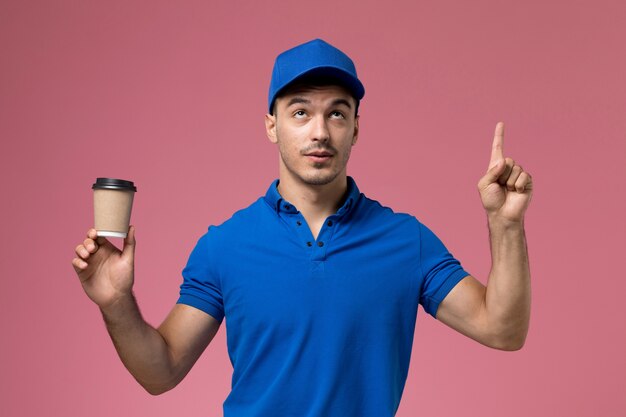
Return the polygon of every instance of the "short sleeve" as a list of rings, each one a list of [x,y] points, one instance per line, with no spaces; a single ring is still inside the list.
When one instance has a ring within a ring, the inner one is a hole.
[[[462,267],[457,259],[454,258],[441,241],[432,231],[418,221],[420,233],[420,267],[422,275],[422,285],[419,302],[424,308],[426,312],[435,317],[440,303],[457,283],[469,275]]]
[[[206,233],[200,238],[190,255],[187,264],[182,272],[183,280],[180,289],[180,295],[177,303],[189,305],[205,312],[221,322],[224,317],[224,308],[220,281],[219,276],[216,272],[216,266],[215,262],[217,255],[215,250],[214,237],[211,231],[212,225]]]

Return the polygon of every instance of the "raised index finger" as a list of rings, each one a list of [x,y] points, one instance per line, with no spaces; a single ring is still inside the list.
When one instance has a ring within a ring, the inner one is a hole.
[[[495,129],[494,137],[492,147],[491,157],[489,165],[489,168],[493,167],[497,161],[504,159],[503,150],[504,125],[503,122],[498,122]]]

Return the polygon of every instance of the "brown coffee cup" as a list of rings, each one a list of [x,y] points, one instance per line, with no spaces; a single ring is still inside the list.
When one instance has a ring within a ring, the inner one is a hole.
[[[134,195],[137,190],[132,181],[109,178],[98,178],[91,188],[94,190],[94,226],[98,236],[126,238],[128,232]]]

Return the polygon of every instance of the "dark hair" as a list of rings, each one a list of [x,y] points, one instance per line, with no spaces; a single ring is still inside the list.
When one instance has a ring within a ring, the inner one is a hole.
[[[345,88],[345,84],[338,78],[330,76],[320,75],[306,75],[308,76],[301,77],[297,79],[278,92],[272,104],[272,115],[276,115],[276,100],[300,88],[309,86],[314,87],[333,86],[337,86]],[[350,94],[355,101],[355,117],[358,116],[358,112],[360,101],[354,95]],[[347,88],[346,90],[351,93]]]

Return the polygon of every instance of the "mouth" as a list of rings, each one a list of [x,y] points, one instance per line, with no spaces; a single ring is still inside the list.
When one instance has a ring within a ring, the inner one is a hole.
[[[333,155],[329,152],[323,151],[316,151],[306,154],[305,155],[305,156],[314,162],[318,163],[322,163],[327,161],[331,159]]]

